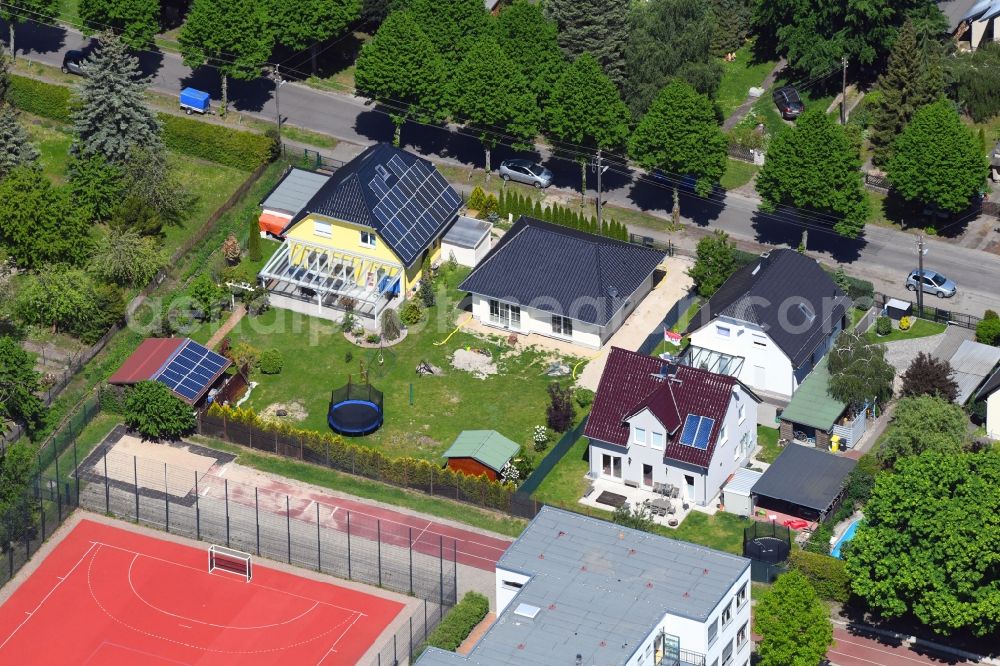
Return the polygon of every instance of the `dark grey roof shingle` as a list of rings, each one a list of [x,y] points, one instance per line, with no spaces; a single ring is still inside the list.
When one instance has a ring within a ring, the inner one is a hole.
[[[664,254],[644,247],[575,230],[522,216],[500,240],[460,286],[462,290],[512,303],[558,314],[587,323],[605,325],[663,260]]]
[[[784,501],[821,512],[826,511],[840,493],[850,472],[857,464],[856,460],[835,455],[812,447],[789,443],[752,488],[752,494]]]

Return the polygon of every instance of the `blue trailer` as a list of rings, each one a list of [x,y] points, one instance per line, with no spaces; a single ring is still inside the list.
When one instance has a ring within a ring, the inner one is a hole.
[[[210,97],[208,93],[189,87],[182,90],[179,97],[180,108],[184,110],[189,115],[195,112],[202,114],[210,113]]]

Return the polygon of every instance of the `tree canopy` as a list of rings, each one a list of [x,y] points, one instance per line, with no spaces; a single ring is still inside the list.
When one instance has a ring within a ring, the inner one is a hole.
[[[772,140],[765,163],[757,176],[756,187],[766,210],[772,210],[782,203],[835,218],[833,228],[841,236],[856,238],[863,230],[869,207],[869,201],[863,187],[860,171],[860,147],[848,134],[846,130],[826,114],[824,109],[813,107],[805,111],[797,120],[795,126],[781,130]]]
[[[964,630],[983,637],[1000,629],[1000,617],[995,611],[1000,605],[1000,524],[995,518],[1000,512],[1000,454],[994,451],[980,453],[951,455],[935,452],[900,460],[892,474],[878,474],[872,495],[865,508],[865,520],[858,528],[845,564],[853,592],[864,599],[872,610],[889,619],[911,613],[935,632],[945,635]]]
[[[16,308],[22,321],[31,324],[50,327],[52,332],[69,332],[85,321],[95,310],[94,285],[89,275],[81,269],[60,266],[47,266],[28,276],[18,291]]]
[[[1000,113],[1000,43],[984,41],[973,53],[960,52],[948,60],[950,78],[954,81],[954,96],[963,110],[977,123],[985,122]]]
[[[635,116],[643,114],[671,78],[682,73],[692,63],[708,63],[714,24],[710,5],[700,0],[652,0],[634,4],[629,16],[629,34],[625,53],[626,71],[624,96]],[[714,94],[719,81],[716,77],[714,87],[708,92]]]
[[[313,54],[313,66],[315,72],[315,46],[344,32],[346,28],[361,17],[362,0],[268,0],[266,12],[277,43],[298,51],[310,48]]]
[[[574,59],[586,53],[594,57],[609,79],[621,90],[625,80],[625,51],[628,38],[628,25],[629,13],[635,3],[623,2],[607,2],[603,0],[548,0],[544,5],[544,11],[558,25],[558,39],[563,50],[569,58]]]
[[[941,210],[956,213],[967,208],[973,195],[983,186],[988,168],[988,161],[984,149],[973,130],[964,125],[950,102],[943,98],[917,110],[893,144],[892,155],[886,166],[886,173],[894,189],[903,199],[936,207]]]
[[[174,439],[194,429],[196,423],[192,408],[172,394],[166,386],[156,381],[140,381],[127,390],[124,402],[124,417],[127,425],[149,439]]]
[[[110,31],[100,35],[98,48],[88,59],[88,75],[82,78],[76,93],[74,109],[72,114],[74,135],[73,151],[82,156],[102,155],[110,164],[124,164],[134,149],[161,150],[160,124],[156,116],[146,103],[145,97],[146,79],[142,76],[138,59],[130,53],[127,45]]]
[[[19,166],[36,164],[39,154],[37,150],[31,143],[26,131],[19,121],[18,114],[15,108],[10,104],[4,104],[0,96],[0,179],[4,178],[11,170]]]
[[[496,32],[498,41],[505,55],[518,65],[530,88],[541,104],[546,100],[567,62],[559,47],[557,26],[554,21],[547,19],[538,5],[527,0],[515,0],[513,4],[501,10],[497,23]]]
[[[510,135],[516,140],[530,145],[538,132],[540,113],[537,102],[517,64],[508,57],[493,38],[484,38],[475,43],[452,73],[447,91],[449,107],[456,121],[477,133],[485,149],[485,165],[487,173],[491,169],[490,152],[500,139],[499,133]]]
[[[815,666],[826,654],[833,642],[832,625],[828,610],[813,588],[806,576],[795,569],[779,576],[770,588],[757,595],[757,602],[754,611],[754,631],[762,637],[757,649],[760,666]]]
[[[437,0],[408,0],[406,7],[422,31],[427,35],[437,52],[448,65],[456,65],[476,42],[492,33],[494,25],[481,0],[451,0],[444,2]]]
[[[85,34],[91,34],[109,29],[117,33],[125,44],[134,49],[145,49],[154,46],[154,36],[160,32],[159,22],[161,9],[159,0],[80,0],[78,10]]]
[[[958,397],[958,386],[953,376],[954,372],[949,362],[924,352],[919,352],[902,375],[902,386],[901,395],[905,397],[914,397],[922,395],[935,395],[951,402]]]
[[[8,446],[0,457],[0,542],[5,548],[13,546],[12,542],[34,536],[39,504],[30,489],[30,483],[37,472],[36,464],[37,454],[33,446],[22,440]]]
[[[898,465],[899,461],[929,451],[954,454],[962,451],[968,435],[967,420],[961,406],[936,396],[921,395],[901,398],[896,405],[892,421],[880,443],[878,451],[878,459],[884,467],[891,468]]]
[[[37,394],[40,390],[40,375],[34,370],[35,362],[34,356],[21,348],[17,341],[7,336],[0,336],[0,421],[8,419],[24,424],[30,433],[40,426],[44,415],[44,406]]]
[[[98,240],[91,262],[91,271],[101,279],[123,286],[141,286],[146,284],[166,262],[157,244],[151,238],[142,236],[134,229],[113,228]]]
[[[695,189],[699,196],[707,196],[725,172],[728,156],[728,141],[718,125],[713,104],[707,97],[699,94],[686,82],[674,78],[658,95],[632,134],[629,145],[629,152],[645,169],[657,168],[671,174],[693,176],[696,180]]]
[[[37,268],[49,263],[79,264],[88,257],[91,244],[90,224],[73,203],[66,189],[55,187],[41,171],[29,166],[21,166],[11,171],[0,183],[0,219],[4,220],[0,228],[0,242],[19,267],[28,269]]]
[[[738,268],[735,245],[724,231],[716,229],[712,235],[706,236],[699,240],[697,246],[695,263],[687,272],[694,282],[700,296],[707,298],[712,296]]]
[[[9,51],[12,59],[16,59],[15,26],[30,20],[54,20],[58,16],[61,4],[60,0],[12,0],[0,4],[0,18],[8,23],[9,35]]]
[[[711,51],[714,56],[722,56],[728,53],[734,52],[743,45],[750,32],[753,16],[753,8],[754,0],[709,0],[714,22],[712,34]]]
[[[857,412],[866,403],[876,399],[882,405],[893,395],[893,382],[896,370],[886,361],[886,349],[885,345],[871,343],[862,335],[852,332],[841,334],[828,356],[828,365],[830,373],[829,392],[833,398],[847,404],[852,411]]]

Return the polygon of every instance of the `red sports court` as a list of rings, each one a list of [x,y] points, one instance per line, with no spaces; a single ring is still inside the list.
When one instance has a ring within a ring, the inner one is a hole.
[[[0,609],[0,664],[186,664],[356,664],[404,607],[402,603],[271,569],[254,561],[252,579],[222,569],[209,573],[208,546],[196,548],[158,539],[82,519]]]

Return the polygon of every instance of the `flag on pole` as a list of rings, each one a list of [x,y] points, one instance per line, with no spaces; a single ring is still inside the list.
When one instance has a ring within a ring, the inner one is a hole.
[[[675,344],[679,344],[682,338],[681,334],[670,331],[665,325],[664,330],[664,340],[671,343]]]

